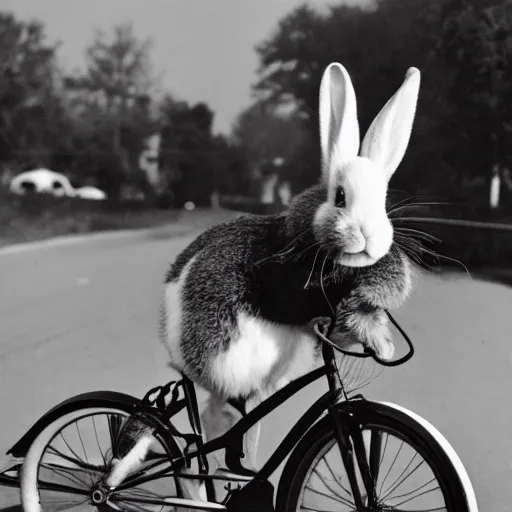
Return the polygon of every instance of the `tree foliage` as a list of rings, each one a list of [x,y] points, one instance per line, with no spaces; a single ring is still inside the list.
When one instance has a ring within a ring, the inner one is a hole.
[[[112,197],[121,197],[127,186],[140,190],[151,196],[162,192],[179,204],[189,199],[201,204],[209,204],[211,192],[216,189],[245,186],[243,178],[233,179],[233,169],[242,174],[247,170],[245,152],[234,147],[221,137],[214,137],[212,133],[213,113],[206,103],[191,105],[173,100],[168,96],[160,101],[157,88],[158,83],[151,62],[151,40],[139,40],[130,24],[115,25],[110,32],[96,31],[86,51],[86,68],[67,76],[58,67],[56,47],[45,44],[44,26],[38,22],[17,21],[11,13],[0,13],[0,164],[15,171],[41,166],[65,173],[77,184],[91,183],[101,187]],[[157,133],[161,135],[161,163],[164,170],[163,189],[153,190],[138,163],[149,137]]]
[[[28,150],[36,148],[40,153],[47,154],[49,147],[65,124],[62,103],[58,93],[58,76],[55,58],[56,47],[45,43],[45,34],[43,25],[38,22],[20,22],[11,13],[0,12],[0,153],[4,163],[12,163]]]
[[[322,72],[332,60],[346,65],[355,85],[362,134],[403,80],[406,69],[414,65],[422,70],[422,85],[412,137],[404,162],[394,177],[393,186],[417,194],[429,193],[466,200],[472,203],[487,202],[490,171],[500,169],[504,183],[511,183],[512,151],[512,4],[504,0],[377,0],[367,9],[339,4],[321,12],[304,3],[279,20],[274,31],[256,47],[260,65],[253,86],[255,101],[236,118],[230,138],[212,134],[214,112],[204,103],[191,104],[174,99],[169,93],[160,101],[151,60],[151,40],[140,40],[129,25],[114,26],[110,32],[96,32],[87,50],[85,70],[66,77],[58,66],[56,45],[47,44],[42,23],[18,21],[12,14],[0,11],[0,166],[17,170],[35,166],[45,166],[71,174],[73,178],[98,184],[113,196],[120,196],[124,185],[133,184],[150,192],[138,159],[149,135],[161,134],[161,191],[177,205],[189,200],[208,205],[212,193],[247,194],[254,193],[254,167],[263,167],[278,156],[286,160],[282,171],[297,192],[316,181],[320,173],[318,122],[318,94]]]
[[[401,168],[393,180],[394,185],[415,193],[430,192],[450,197],[465,198],[469,193],[483,201],[492,166],[495,161],[508,162],[512,154],[509,141],[512,61],[509,57],[512,16],[511,3],[504,1],[474,0],[379,0],[372,7],[365,9],[343,5],[334,5],[326,12],[320,12],[305,4],[294,10],[279,22],[273,34],[257,46],[260,65],[254,89],[260,100],[275,105],[293,105],[297,116],[303,119],[308,131],[308,140],[295,151],[296,175],[301,187],[319,179],[318,103],[319,86],[323,70],[332,61],[343,62],[351,75],[356,91],[361,129],[363,134],[376,114],[401,83],[407,68],[413,66],[420,68],[423,77],[416,119],[409,148]]]
[[[447,99],[457,109],[457,115],[463,122],[463,132],[467,143],[465,148],[471,158],[477,157],[482,166],[488,168],[494,165],[503,168],[508,165],[512,155],[510,150],[512,123],[512,6],[509,2],[496,4],[485,2],[479,6],[465,1],[458,1],[447,20],[439,43],[438,54],[453,71]]]
[[[74,137],[67,141],[67,154],[73,155],[72,167],[86,169],[86,173],[96,177],[98,183],[112,195],[118,195],[122,184],[127,182],[140,183],[143,177],[138,167],[138,160],[146,139],[157,129],[157,124],[151,113],[151,67],[150,56],[151,40],[139,41],[129,24],[114,26],[111,34],[98,31],[86,52],[86,68],[84,73],[67,77],[66,85],[70,115],[76,120]]]
[[[265,102],[257,102],[241,112],[235,122],[232,131],[232,139],[235,144],[245,149],[247,156],[255,166],[262,167],[277,158],[283,159],[285,163],[292,160],[296,151],[305,141],[307,136],[303,121],[300,117],[293,113],[280,112]]]

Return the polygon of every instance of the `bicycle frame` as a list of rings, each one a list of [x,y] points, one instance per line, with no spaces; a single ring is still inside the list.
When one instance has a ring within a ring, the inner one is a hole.
[[[337,406],[343,397],[347,403],[355,399],[365,399],[361,394],[348,398],[338,373],[335,358],[335,350],[351,357],[371,357],[379,364],[390,367],[403,364],[413,356],[414,348],[410,339],[387,310],[387,316],[403,337],[409,348],[409,352],[400,359],[393,361],[383,361],[369,350],[362,353],[348,351],[334,344],[327,338],[334,324],[333,319],[323,319],[324,327],[320,329],[321,322],[316,323],[314,330],[322,347],[322,354],[324,365],[291,382],[261,403],[248,414],[240,407],[240,403],[236,401],[229,402],[243,414],[243,418],[224,434],[206,443],[203,442],[201,424],[194,383],[184,375],[180,383],[183,387],[185,397],[184,400],[197,449],[172,462],[189,465],[193,459],[198,459],[199,473],[195,475],[183,473],[172,473],[178,477],[199,479],[205,481],[208,501],[215,501],[215,490],[212,483],[214,479],[235,480],[235,478],[223,477],[209,474],[206,455],[222,449],[226,450],[225,461],[228,468],[237,476],[246,476],[246,481],[256,478],[264,480],[268,479],[322,414],[327,411],[331,419],[333,428],[350,484],[355,503],[360,510],[363,506],[363,500],[360,493],[352,456],[354,452],[368,497],[368,506],[376,506],[375,485],[374,479],[376,460],[371,460],[369,465],[361,431],[353,427],[349,408],[341,410]],[[291,429],[257,474],[246,470],[240,462],[243,457],[243,436],[250,428],[301,390],[323,376],[327,377],[329,390],[316,400]],[[183,400],[181,404],[170,404],[171,414],[166,414],[169,437],[173,435],[170,419],[183,408]]]
[[[354,399],[365,399],[360,394],[349,398],[346,394],[336,366],[334,348],[323,343],[322,350],[324,365],[293,381],[257,406],[228,431],[219,437],[204,443],[202,439],[201,425],[197,399],[193,382],[184,376],[179,383],[183,386],[184,398],[179,403],[169,404],[173,411],[168,420],[183,408],[183,400],[186,407],[191,426],[196,434],[195,440],[197,448],[172,461],[173,467],[187,465],[194,459],[198,460],[199,473],[192,475],[188,473],[172,472],[174,476],[182,478],[191,478],[205,481],[208,501],[215,501],[214,479],[237,480],[228,476],[222,478],[208,473],[208,466],[206,455],[225,448],[227,468],[238,476],[246,476],[242,480],[249,481],[255,478],[267,480],[290,453],[303,436],[323,413],[327,412],[332,420],[337,442],[343,459],[356,505],[362,507],[363,503],[357,483],[352,454],[354,450],[361,474],[371,503],[374,485],[368,465],[361,433],[351,427],[350,415],[336,407],[342,398],[346,398],[348,402]],[[329,390],[316,400],[291,429],[257,474],[248,471],[239,463],[243,456],[243,436],[250,428],[301,390],[323,376],[327,377]],[[158,475],[169,474],[169,468],[147,478],[153,480]],[[145,477],[131,481],[131,485],[142,483]],[[239,403],[232,402],[233,406],[240,410]],[[168,429],[168,435],[172,437],[172,430]],[[118,489],[124,488],[122,483]]]
[[[118,405],[135,418],[142,416],[151,425],[166,447],[167,454],[163,456],[151,454],[148,460],[152,460],[152,469],[164,463],[165,468],[146,476],[135,474],[124,480],[130,471],[130,462],[113,477],[117,466],[98,484],[98,488],[108,493],[112,489],[120,490],[163,477],[169,476],[205,481],[208,502],[216,504],[214,480],[237,482],[266,481],[270,476],[294,449],[309,430],[327,412],[321,421],[330,421],[342,457],[357,510],[364,510],[363,497],[357,483],[355,464],[359,467],[369,506],[375,508],[377,504],[374,489],[375,466],[379,461],[368,459],[359,426],[353,423],[353,407],[365,406],[364,397],[360,394],[348,397],[336,365],[335,352],[356,357],[371,357],[382,366],[396,366],[410,360],[415,350],[410,340],[388,312],[389,318],[403,336],[409,347],[409,352],[403,357],[394,361],[381,361],[373,352],[351,352],[335,344],[326,337],[330,332],[330,325],[320,329],[320,322],[313,327],[321,345],[324,365],[291,382],[246,414],[238,401],[229,402],[242,413],[243,418],[226,433],[206,443],[203,442],[198,404],[193,382],[184,375],[180,381],[173,381],[150,390],[141,400],[121,393],[106,391],[87,393],[73,397],[60,403],[40,418],[7,453],[18,459],[25,456],[32,442],[43,429],[65,413],[79,410],[85,407],[105,406],[105,402]],[[250,428],[301,390],[323,376],[327,377],[329,390],[316,400],[291,429],[257,474],[248,471],[239,463],[243,457],[243,436]],[[206,454],[226,448],[226,465],[234,473],[210,474]],[[19,475],[11,475],[20,471],[20,460],[13,460],[0,474],[0,485],[19,486]],[[173,425],[171,419],[186,407],[193,433],[182,434]],[[188,468],[193,458],[198,461],[198,472],[194,474],[181,472],[185,464]],[[179,436],[186,441],[187,446],[184,451],[176,441]],[[166,403],[165,398],[172,391],[171,401]],[[184,398],[179,398],[180,387],[184,393]],[[151,399],[155,391],[159,391],[157,398]],[[197,448],[189,451],[193,443]]]

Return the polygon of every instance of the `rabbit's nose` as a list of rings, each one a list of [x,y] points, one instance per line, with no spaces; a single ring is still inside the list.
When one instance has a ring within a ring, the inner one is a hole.
[[[347,241],[345,249],[344,249],[346,253],[352,254],[356,254],[362,252],[366,249],[367,240],[362,231],[359,229],[353,232]]]

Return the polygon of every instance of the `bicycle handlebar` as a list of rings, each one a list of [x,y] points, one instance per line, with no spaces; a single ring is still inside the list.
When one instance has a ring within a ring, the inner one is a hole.
[[[414,347],[411,340],[388,311],[386,309],[386,314],[393,324],[398,330],[408,345],[409,351],[406,355],[401,358],[394,361],[386,361],[378,357],[372,349],[365,347],[363,352],[355,352],[348,350],[342,348],[327,338],[325,334],[319,329],[320,322],[316,322],[313,328],[316,334],[320,339],[323,342],[329,345],[336,350],[346,355],[362,358],[372,357],[378,364],[389,367],[397,366],[403,364],[412,358],[414,354]],[[330,325],[328,327],[329,330]]]

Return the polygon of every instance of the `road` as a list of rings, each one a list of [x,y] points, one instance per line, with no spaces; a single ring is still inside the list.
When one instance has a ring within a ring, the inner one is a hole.
[[[166,382],[174,376],[166,366],[165,353],[157,338],[157,312],[162,279],[168,264],[191,237],[157,237],[144,233],[115,239],[98,239],[78,244],[0,255],[0,454],[4,453],[41,414],[61,400],[85,391],[103,389],[118,390],[141,397],[149,387]],[[458,277],[430,277],[418,279],[414,295],[406,306],[396,313],[396,317],[415,342],[417,351],[414,358],[402,367],[388,369],[364,390],[366,396],[396,402],[428,418],[450,441],[463,460],[474,483],[481,512],[509,512],[512,498],[512,343],[510,316],[512,312],[512,288]],[[261,461],[275,448],[292,424],[326,386],[322,382],[310,387],[270,416],[264,424],[261,445]],[[0,506],[16,505],[18,499],[16,490],[0,489]]]

